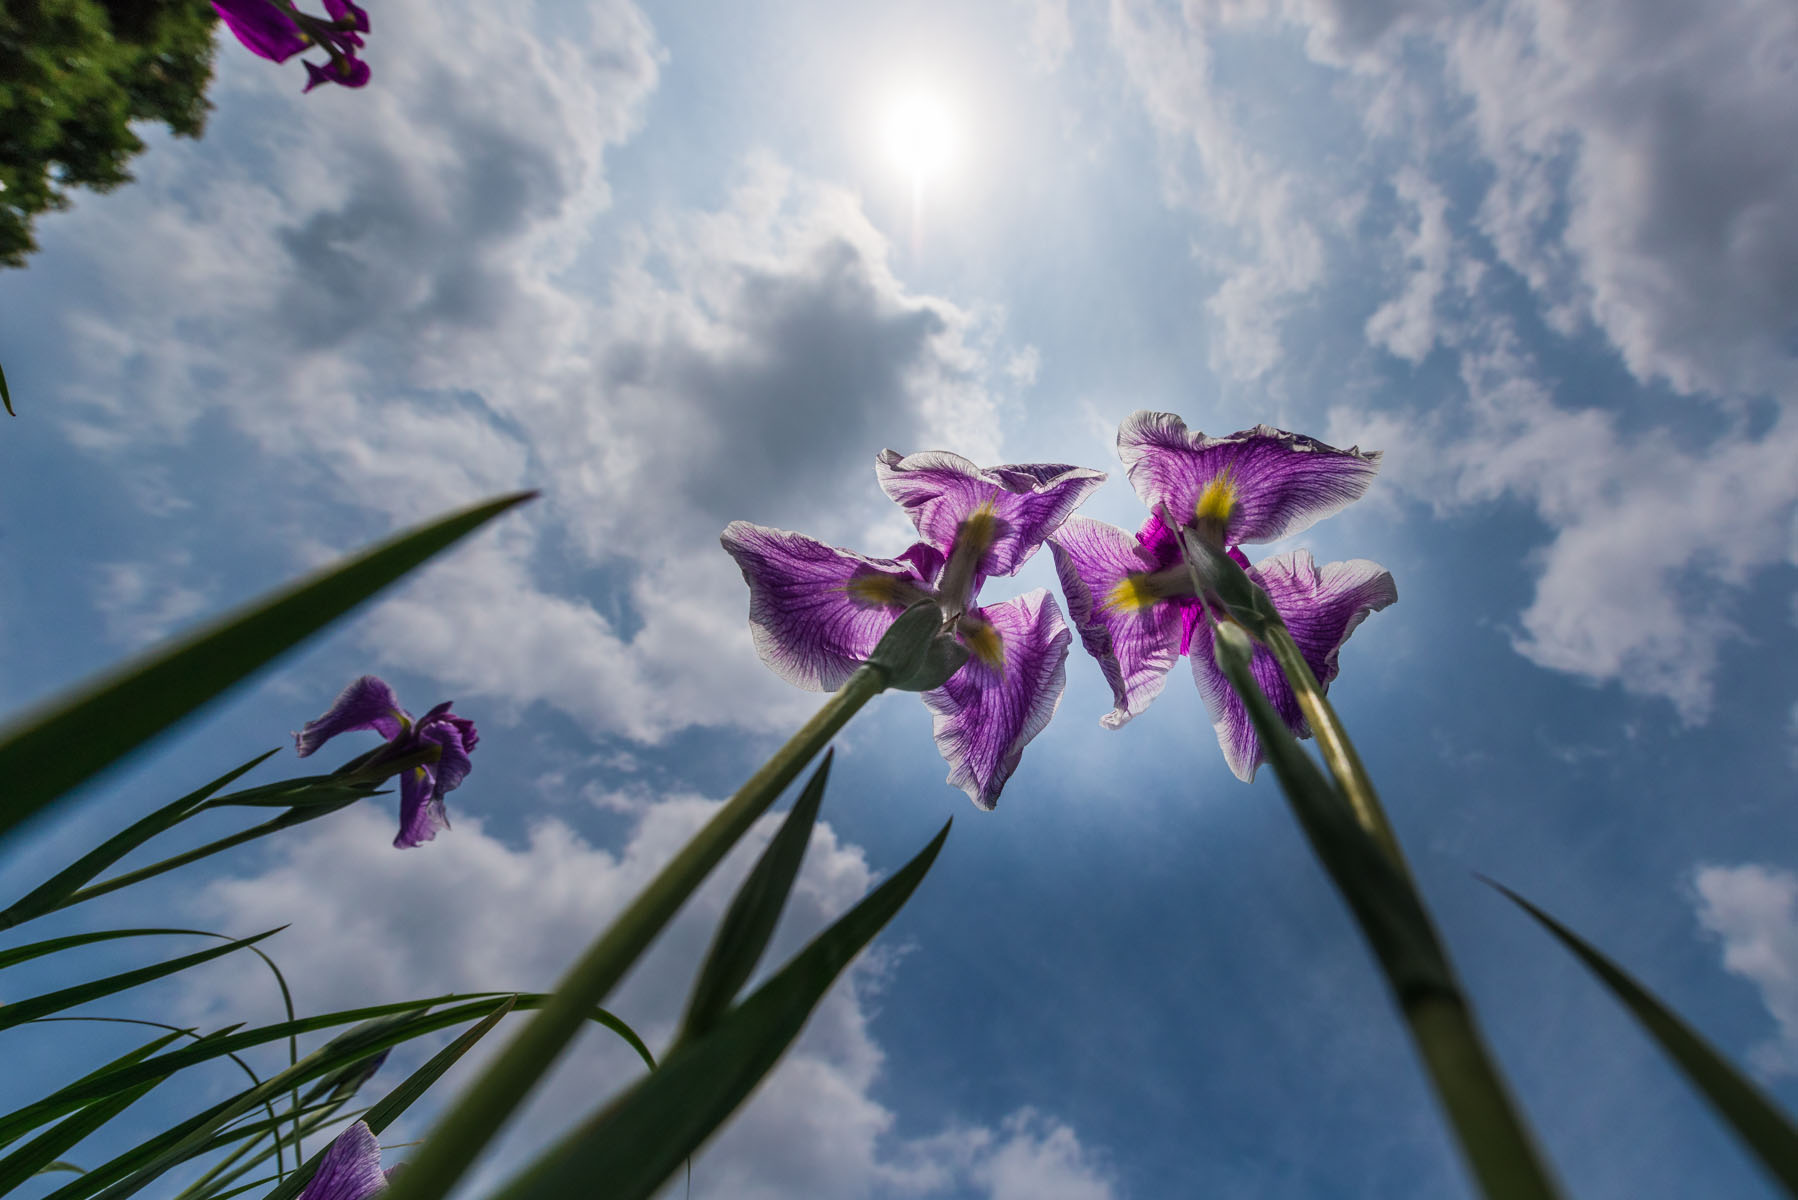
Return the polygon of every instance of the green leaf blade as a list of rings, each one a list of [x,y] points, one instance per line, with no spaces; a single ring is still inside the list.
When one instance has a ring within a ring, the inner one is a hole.
[[[1587,966],[1623,1005],[1699,1091],[1789,1196],[1798,1197],[1798,1129],[1763,1091],[1734,1067],[1704,1037],[1633,977],[1586,940],[1516,892],[1489,879],[1485,881],[1524,910]]]
[[[536,493],[515,493],[469,507],[398,535],[249,604],[68,691],[0,729],[0,779],[7,780],[7,797],[0,809],[0,838],[76,787],[463,538]]]
[[[835,751],[827,751],[777,832],[743,882],[719,926],[691,994],[679,1041],[703,1035],[729,1007],[761,959],[799,870],[818,813]]]
[[[914,859],[836,922],[745,1001],[724,1015],[708,1035],[674,1050],[660,1068],[610,1104],[500,1191],[495,1200],[555,1200],[587,1193],[593,1180],[605,1180],[608,1200],[647,1200],[743,1101],[786,1050],[835,978],[906,902],[936,858],[951,826],[947,824]]]

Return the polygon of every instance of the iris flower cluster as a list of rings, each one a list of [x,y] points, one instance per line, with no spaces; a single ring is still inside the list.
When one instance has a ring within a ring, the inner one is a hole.
[[[278,62],[317,46],[329,55],[326,65],[302,59],[308,75],[305,93],[325,82],[352,88],[364,87],[370,77],[370,67],[357,56],[370,27],[366,12],[351,0],[322,0],[328,17],[320,17],[300,12],[289,0],[212,0],[212,7],[239,41],[254,54]]]
[[[935,739],[956,784],[983,809],[992,809],[1027,744],[1050,721],[1064,689],[1069,634],[1053,598],[1041,589],[998,604],[977,605],[979,587],[989,576],[1014,574],[1043,543],[1050,545],[1075,630],[1112,689],[1116,707],[1101,722],[1119,729],[1158,696],[1176,660],[1188,657],[1229,766],[1244,781],[1252,778],[1263,754],[1244,708],[1213,660],[1212,621],[1229,619],[1221,603],[1204,595],[1184,561],[1180,536],[1191,533],[1232,558],[1269,597],[1322,686],[1337,676],[1340,647],[1365,617],[1397,599],[1391,574],[1366,559],[1320,566],[1302,549],[1251,564],[1239,547],[1290,537],[1363,495],[1378,469],[1379,454],[1343,449],[1263,425],[1220,438],[1189,430],[1174,414],[1139,411],[1119,429],[1118,448],[1129,479],[1151,514],[1137,533],[1071,514],[1106,476],[1098,471],[1055,463],[982,468],[950,453],[880,454],[875,468],[882,488],[911,514],[921,539],[894,559],[871,558],[793,533],[735,521],[721,538],[750,587],[750,624],[762,661],[788,681],[811,690],[834,690],[846,680],[902,611],[921,600],[936,601],[945,629],[970,652],[966,665],[923,697],[935,716]],[[1253,672],[1284,721],[1299,737],[1310,734],[1291,687],[1267,648],[1256,646]]]

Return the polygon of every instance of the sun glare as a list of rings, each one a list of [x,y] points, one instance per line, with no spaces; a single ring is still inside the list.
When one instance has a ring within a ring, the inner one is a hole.
[[[955,130],[948,108],[936,97],[922,93],[913,93],[896,99],[888,109],[885,129],[887,151],[892,162],[918,185],[939,175],[953,160],[955,147]]]

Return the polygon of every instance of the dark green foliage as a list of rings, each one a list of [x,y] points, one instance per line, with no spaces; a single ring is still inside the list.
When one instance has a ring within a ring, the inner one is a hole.
[[[199,136],[209,107],[204,95],[211,76],[215,15],[207,0],[0,0],[0,255],[0,266],[21,266],[34,246],[31,227],[37,213],[68,206],[71,186],[105,190],[129,181],[128,160],[145,148],[130,123],[155,120],[181,136]]]

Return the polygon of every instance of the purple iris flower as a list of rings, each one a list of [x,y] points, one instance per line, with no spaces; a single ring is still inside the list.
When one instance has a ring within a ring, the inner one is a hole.
[[[944,627],[970,652],[967,662],[941,686],[922,693],[934,716],[935,743],[951,768],[948,780],[990,811],[1028,743],[1048,723],[1062,695],[1070,636],[1053,598],[1042,588],[999,604],[975,604],[986,577],[1014,574],[1105,477],[1102,472],[1059,464],[1008,465],[982,469],[958,455],[938,451],[902,456],[888,449],[877,458],[877,475],[886,493],[909,512],[921,539],[896,559],[871,558],[793,533],[736,520],[720,538],[750,587],[750,620],[757,651],[770,668],[796,686],[825,692],[840,687],[867,657],[900,613],[919,600],[934,600],[943,612]]]
[[[435,759],[407,768],[401,775],[400,830],[393,843],[398,848],[410,848],[432,839],[438,831],[450,827],[442,797],[459,786],[470,771],[469,754],[479,741],[473,722],[449,712],[452,701],[442,702],[416,721],[399,705],[391,688],[376,676],[362,676],[347,687],[323,716],[307,723],[295,737],[298,755],[307,757],[332,738],[346,732],[374,729],[390,744],[368,765],[373,766],[425,750],[435,750]]]
[[[1143,411],[1127,419],[1119,433],[1119,451],[1140,498],[1156,513],[1167,512],[1228,553],[1268,595],[1318,679],[1326,688],[1339,672],[1339,649],[1363,619],[1397,600],[1391,573],[1366,559],[1318,566],[1306,550],[1278,554],[1252,567],[1237,545],[1276,540],[1309,527],[1362,495],[1378,469],[1379,454],[1337,449],[1308,438],[1262,426],[1218,439],[1189,431],[1176,415]],[[1113,691],[1115,707],[1100,723],[1115,730],[1143,711],[1161,691],[1176,659],[1187,654],[1230,767],[1240,779],[1252,779],[1263,753],[1240,701],[1214,662],[1204,604],[1182,559],[1178,537],[1157,514],[1136,535],[1097,521],[1074,517],[1049,541],[1075,626]],[[1301,738],[1311,733],[1286,679],[1267,648],[1256,645],[1252,666],[1257,679],[1286,723]]]
[[[331,1143],[313,1176],[299,1196],[299,1200],[364,1200],[386,1189],[388,1181],[380,1166],[380,1150],[373,1133],[365,1122],[358,1120],[348,1127]]]
[[[347,0],[323,0],[328,17],[323,18],[299,12],[293,5],[275,0],[212,0],[212,7],[238,40],[254,53],[277,63],[317,45],[330,56],[324,66],[305,60],[309,80],[304,91],[326,82],[354,88],[364,86],[370,78],[370,68],[356,56],[370,27],[365,10]]]

